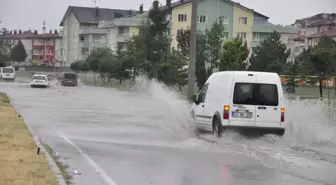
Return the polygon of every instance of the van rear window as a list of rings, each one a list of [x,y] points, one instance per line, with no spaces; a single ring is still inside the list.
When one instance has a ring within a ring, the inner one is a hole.
[[[12,68],[3,68],[3,73],[14,73],[14,69]]]
[[[77,75],[72,73],[65,73],[64,76],[65,79],[76,79],[77,77]]]
[[[236,83],[234,89],[233,104],[254,105],[274,106],[278,106],[279,102],[278,98],[278,90],[277,85],[273,84],[268,84],[248,83]]]

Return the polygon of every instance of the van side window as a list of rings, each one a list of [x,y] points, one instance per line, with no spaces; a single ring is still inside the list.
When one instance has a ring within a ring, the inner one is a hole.
[[[208,84],[204,84],[198,96],[198,100],[197,98],[198,103],[204,103],[205,101],[205,99],[207,91],[209,84],[207,83]]]
[[[236,104],[253,105],[254,103],[253,88],[253,84],[245,83],[236,83],[235,86],[234,90],[233,103]]]

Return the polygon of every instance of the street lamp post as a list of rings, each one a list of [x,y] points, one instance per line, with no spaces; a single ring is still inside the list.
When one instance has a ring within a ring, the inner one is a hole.
[[[197,0],[192,0],[192,12],[191,21],[190,40],[189,60],[188,73],[188,100],[191,100],[192,95],[194,95],[195,81],[195,77],[196,57],[196,42],[197,22]]]

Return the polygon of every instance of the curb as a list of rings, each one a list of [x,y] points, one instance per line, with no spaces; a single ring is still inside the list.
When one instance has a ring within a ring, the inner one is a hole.
[[[42,144],[39,138],[35,133],[31,127],[24,121],[25,126],[26,125],[33,138],[34,141],[37,146],[37,148],[38,146],[46,157],[48,162],[48,163],[56,177],[58,185],[67,185],[64,178],[61,173],[59,168],[58,167],[56,163],[50,155]],[[15,108],[14,104],[13,103],[10,98],[10,101],[13,107]],[[24,119],[25,118],[21,117],[22,118]],[[15,110],[16,112],[16,109]]]

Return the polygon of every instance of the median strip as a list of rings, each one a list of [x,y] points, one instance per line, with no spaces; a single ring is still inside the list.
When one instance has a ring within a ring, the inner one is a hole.
[[[49,164],[47,159],[43,152],[37,154],[37,147],[33,139],[31,134],[20,116],[16,113],[15,109],[11,106],[9,98],[5,94],[0,92],[0,165],[1,163],[0,172],[0,185],[24,184],[45,185],[57,185],[57,179]]]

